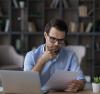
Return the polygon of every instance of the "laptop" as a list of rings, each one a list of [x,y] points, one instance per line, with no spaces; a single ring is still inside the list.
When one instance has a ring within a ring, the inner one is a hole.
[[[8,70],[0,70],[0,78],[2,82],[3,92],[3,94],[41,94],[42,93],[41,90],[40,80],[38,72],[34,72],[28,71],[24,72],[26,71],[14,71],[10,70],[12,71]]]

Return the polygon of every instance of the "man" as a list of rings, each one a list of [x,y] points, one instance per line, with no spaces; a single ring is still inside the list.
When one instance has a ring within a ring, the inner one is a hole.
[[[66,91],[75,92],[76,92],[83,89],[84,87],[85,82],[83,74],[81,70],[76,56],[74,52],[67,50],[69,49],[64,48],[65,43],[64,43],[66,35],[68,31],[68,29],[64,21],[60,19],[54,19],[56,20],[51,20],[46,26],[44,32],[45,42],[46,43],[42,45],[38,47],[38,48],[27,53],[25,58],[24,65],[24,71],[30,71],[30,70],[34,71],[38,71],[40,74],[40,78],[42,86],[43,86],[55,71],[55,70],[59,70],[70,71],[80,72],[79,78],[78,76],[76,80],[73,80],[68,83],[68,88],[67,86]]]

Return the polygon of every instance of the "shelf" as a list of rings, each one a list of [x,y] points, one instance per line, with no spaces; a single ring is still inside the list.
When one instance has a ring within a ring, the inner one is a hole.
[[[42,14],[37,12],[38,13],[33,12],[32,14],[29,14],[28,18],[38,18],[36,19],[41,18],[43,18],[45,16],[43,15]]]
[[[8,32],[4,32],[0,31],[0,36],[5,35],[10,35],[10,33]]]
[[[34,13],[32,14],[31,14],[27,17],[30,18],[43,18],[45,16],[40,13]]]
[[[79,16],[79,19],[82,20],[93,20],[93,17],[89,16],[83,17]]]
[[[23,32],[24,35],[36,35],[43,36],[43,32]]]
[[[22,35],[20,34],[27,35],[36,35],[43,36],[43,32],[0,32],[1,37],[3,35]]]
[[[95,49],[95,53],[96,53],[100,54],[100,49]]]
[[[37,3],[45,3],[43,1],[45,0],[29,0],[28,3],[30,2]]]
[[[97,70],[99,70],[100,68],[100,64],[98,64],[95,66],[95,70],[99,69]]]
[[[23,33],[21,32],[0,32],[1,37],[3,35],[21,35]]]
[[[88,3],[92,2],[93,4],[93,0],[79,0],[80,2],[84,2]]]
[[[9,17],[5,15],[1,16],[0,15],[0,20],[3,19],[7,19]]]
[[[94,36],[94,34],[97,34],[93,32],[90,33],[84,32],[74,32],[76,33],[72,32],[74,33],[68,32],[68,35],[79,35],[88,36],[86,35]],[[99,32],[99,34],[100,34],[100,33]]]
[[[100,36],[100,33],[90,32],[92,33],[80,32],[74,32],[72,33],[70,32],[69,31],[67,35],[76,35],[80,36],[78,35],[89,36],[87,35],[92,36]],[[19,34],[32,35],[43,35],[44,32],[42,31],[38,32],[10,32],[10,34],[15,35]],[[0,35],[5,34],[9,34],[9,32],[0,32]]]
[[[75,7],[76,8],[72,8],[68,7],[70,8],[65,8],[62,10],[67,11],[77,11],[79,9]],[[59,11],[59,8],[45,8],[45,11]]]

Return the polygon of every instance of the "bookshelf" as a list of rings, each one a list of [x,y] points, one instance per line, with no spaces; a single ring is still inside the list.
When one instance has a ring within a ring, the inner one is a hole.
[[[18,52],[21,54],[25,55],[27,51],[31,50],[32,48],[36,47],[44,42],[43,33],[43,32],[45,25],[50,19],[55,18],[63,18],[68,26],[68,30],[67,43],[70,45],[82,45],[86,46],[87,50],[87,52],[82,64],[82,67],[86,75],[90,75],[92,77],[95,75],[99,75],[100,73],[100,72],[96,70],[100,70],[99,64],[100,60],[99,58],[100,56],[100,32],[99,34],[100,28],[100,1],[98,0],[0,0],[0,45],[9,44],[14,46],[17,52]],[[7,24],[8,22],[8,26]]]

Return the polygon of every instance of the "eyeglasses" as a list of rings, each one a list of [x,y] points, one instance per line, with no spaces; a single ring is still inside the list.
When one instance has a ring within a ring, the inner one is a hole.
[[[62,39],[58,39],[48,35],[50,43],[51,42],[52,43],[56,43],[58,41],[59,44],[64,44],[64,38]]]

